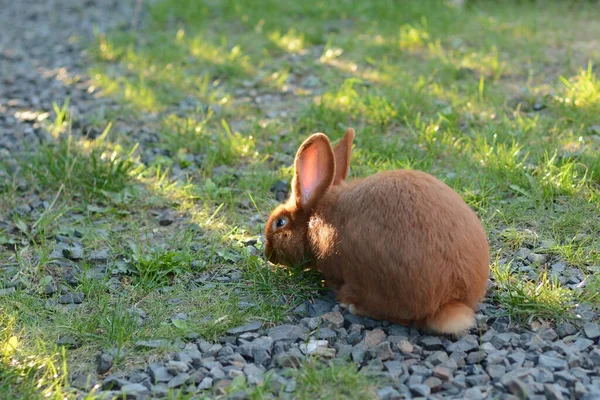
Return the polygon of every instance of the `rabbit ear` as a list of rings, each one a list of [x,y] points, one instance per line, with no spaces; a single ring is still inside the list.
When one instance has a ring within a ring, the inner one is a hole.
[[[317,200],[328,190],[332,183],[335,172],[335,161],[333,151],[329,140],[327,136],[321,133],[317,133],[310,136],[300,147],[297,153],[295,163],[295,174],[292,189],[297,205],[302,208],[312,208]]]
[[[333,151],[335,155],[335,176],[333,184],[337,185],[346,180],[349,171],[349,167],[351,155],[353,138],[355,133],[353,128],[348,128],[344,136],[340,141],[335,147]]]

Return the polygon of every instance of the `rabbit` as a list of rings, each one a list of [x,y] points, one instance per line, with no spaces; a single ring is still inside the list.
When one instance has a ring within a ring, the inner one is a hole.
[[[322,273],[327,286],[335,290],[337,301],[346,306],[352,314],[414,327],[434,333],[460,336],[475,326],[475,309],[485,294],[489,273],[489,248],[486,232],[478,217],[456,192],[440,180],[422,171],[404,169],[380,172],[372,176],[346,181],[355,131],[350,127],[334,149],[324,133],[313,133],[297,150],[290,197],[271,212],[265,227],[265,256],[271,263],[292,266],[305,262]]]

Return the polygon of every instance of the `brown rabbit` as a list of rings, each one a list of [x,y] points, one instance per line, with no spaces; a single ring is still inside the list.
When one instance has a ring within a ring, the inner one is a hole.
[[[443,182],[426,173],[412,170],[393,170],[346,182],[354,131],[351,127],[334,150],[327,136],[321,133],[312,134],[300,147],[295,158],[295,174],[289,199],[273,211],[266,225],[265,253],[269,261],[290,266],[308,260],[308,265],[321,271],[328,285],[336,289],[338,302],[347,304],[353,314],[367,316],[447,334],[462,334],[475,325],[474,309],[485,294],[489,271],[489,251],[486,233],[479,219],[459,195]]]

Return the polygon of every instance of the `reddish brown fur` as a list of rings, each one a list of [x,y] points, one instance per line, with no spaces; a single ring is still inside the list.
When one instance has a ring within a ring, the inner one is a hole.
[[[287,265],[296,264],[309,256],[312,265],[322,272],[327,283],[338,290],[337,297],[341,303],[352,304],[357,313],[404,324],[409,322],[440,333],[460,333],[474,325],[473,310],[485,293],[489,270],[489,250],[485,231],[476,215],[455,191],[439,180],[421,171],[405,170],[386,171],[363,179],[345,182],[354,132],[350,128],[334,152],[325,134],[314,134],[300,148],[297,155],[293,192],[288,201],[273,212],[266,226],[266,252],[270,261]],[[298,170],[299,162],[304,157],[303,165],[314,162],[327,169],[317,175],[322,182],[304,203],[300,197],[301,181],[313,182],[315,174]],[[275,223],[283,214],[289,220],[284,227],[276,228]]]

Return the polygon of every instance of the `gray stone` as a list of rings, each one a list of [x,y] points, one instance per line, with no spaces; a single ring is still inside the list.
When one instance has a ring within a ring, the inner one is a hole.
[[[486,371],[492,380],[496,380],[503,376],[506,372],[506,368],[504,365],[498,364],[488,364],[486,368]]]
[[[148,365],[148,373],[154,383],[164,382],[168,382],[174,377],[169,372],[167,368],[160,363],[155,363]]]
[[[326,327],[321,327],[317,332],[317,338],[320,339],[328,340],[331,342],[329,343],[333,342],[333,339],[335,339],[337,335],[334,331]]]
[[[402,398],[399,392],[396,390],[391,386],[386,386],[379,389],[377,391],[377,395],[380,400],[397,400]]]
[[[467,353],[471,351],[475,350],[479,348],[479,344],[476,337],[472,335],[464,335],[456,342],[449,345],[447,349],[450,352],[461,351]]]
[[[88,258],[89,261],[93,263],[103,263],[107,261],[109,257],[109,254],[108,249],[100,249],[92,252]]]
[[[472,386],[481,386],[485,385],[490,381],[490,377],[488,375],[484,374],[479,374],[477,375],[470,375],[466,377],[466,381]]]
[[[108,353],[104,352],[100,354],[99,354],[96,361],[96,370],[98,374],[102,375],[108,372],[112,367],[114,360],[114,356]]]
[[[357,344],[353,349],[351,355],[353,361],[357,363],[362,363],[365,357],[366,351],[363,345],[361,344]]]
[[[448,361],[449,358],[446,352],[442,351],[437,351],[427,356],[426,361],[430,363],[434,366],[436,366]]]
[[[577,338],[570,347],[576,351],[580,352],[584,352],[585,351],[594,344],[594,341],[589,339],[581,338]]]
[[[443,382],[439,378],[432,376],[425,379],[424,384],[428,386],[430,389],[432,393],[434,393],[440,390],[442,386]]]
[[[97,383],[96,378],[91,374],[88,375],[84,374],[77,374],[72,377],[70,382],[73,387],[86,391],[90,391]]]
[[[188,372],[190,368],[188,364],[181,361],[171,360],[167,362],[165,366],[169,372],[173,375],[176,375],[181,372]]]
[[[573,392],[574,394],[576,399],[580,399],[581,398],[588,392],[586,388],[583,383],[579,382],[576,382],[574,386]]]
[[[411,392],[416,395],[419,396],[426,397],[430,395],[431,391],[430,387],[425,384],[409,384],[408,386]]]
[[[538,362],[538,366],[547,368],[551,370],[558,370],[567,368],[567,361],[556,357],[543,354],[539,356]]]
[[[592,350],[589,355],[589,359],[596,367],[600,367],[600,349],[596,348],[597,349]]]
[[[130,383],[123,385],[121,388],[121,392],[127,395],[131,395],[135,396],[136,399],[138,395],[149,393],[149,389],[145,386],[143,384],[135,383]]]
[[[331,311],[331,310],[335,304],[332,302],[322,299],[316,299],[314,303],[308,305],[308,317],[315,317],[320,316],[327,313]]]
[[[467,364],[479,364],[483,362],[486,357],[486,353],[483,351],[475,351],[468,354],[466,361]]]
[[[63,295],[58,298],[58,302],[61,304],[80,304],[83,302],[84,298],[84,294],[81,292],[75,292],[73,293],[68,293]]]
[[[444,347],[442,342],[440,338],[436,336],[425,336],[419,340],[419,344],[423,347],[424,350],[431,351],[444,350]]]
[[[397,379],[404,374],[408,372],[404,368],[401,362],[399,361],[385,361],[384,365],[386,369],[389,373],[392,379],[396,380]]]
[[[226,332],[229,334],[235,335],[244,333],[248,332],[252,332],[256,331],[261,328],[262,324],[260,321],[255,321],[248,324],[238,327],[230,329]]]
[[[526,354],[520,351],[516,352],[515,352],[508,355],[507,358],[513,365],[513,367],[518,367],[522,366],[526,358]]]
[[[198,386],[198,390],[207,390],[211,388],[213,384],[213,379],[209,377],[205,377],[200,383]]]
[[[556,332],[561,339],[567,336],[570,336],[576,334],[578,330],[576,326],[570,323],[562,323],[557,326]]]
[[[583,325],[583,330],[587,338],[590,339],[594,340],[600,337],[600,327],[598,324],[594,323],[587,323]]]
[[[464,397],[465,399],[476,400],[483,400],[484,396],[480,389],[476,387],[471,387],[473,388],[468,388],[464,393]]]
[[[563,400],[564,398],[562,391],[560,386],[556,384],[547,384],[545,385],[544,386],[544,394],[548,400]]]
[[[182,386],[184,384],[190,379],[190,375],[187,373],[183,372],[181,373],[180,373],[169,381],[167,385],[168,389],[178,388]]]
[[[508,392],[516,396],[520,399],[530,398],[535,392],[533,388],[529,385],[519,379],[513,379],[506,382],[505,386]]]
[[[301,338],[305,338],[308,333],[308,329],[305,327],[296,325],[284,324],[285,325],[280,325],[273,328],[269,329],[268,334],[274,341],[284,340],[295,341]]]

